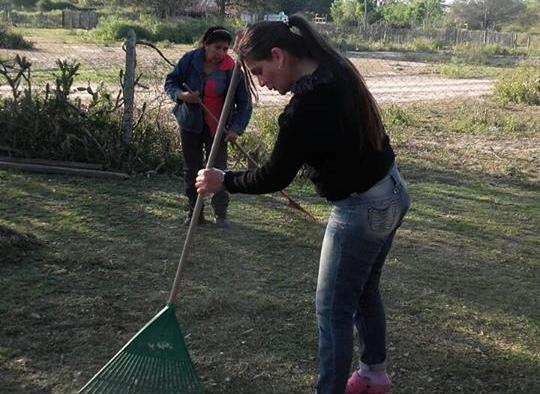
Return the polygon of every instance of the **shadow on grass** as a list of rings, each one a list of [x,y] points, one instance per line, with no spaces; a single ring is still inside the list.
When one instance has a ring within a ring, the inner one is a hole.
[[[532,349],[538,348],[538,312],[534,307],[538,294],[538,268],[532,251],[537,250],[538,219],[537,186],[510,179],[487,180],[480,174],[429,170],[405,164],[403,172],[410,185],[413,206],[388,259],[383,285],[389,313],[389,355],[397,393],[524,392],[531,390],[540,365]],[[21,256],[18,264],[0,265],[0,309],[6,323],[0,330],[2,345],[13,350],[8,360],[27,357],[35,370],[47,378],[36,389],[54,387],[59,392],[73,392],[94,374],[126,341],[154,315],[167,300],[186,230],[181,224],[184,202],[177,178],[137,179],[122,183],[61,177],[0,173],[0,180],[8,184],[0,205],[5,214],[0,224],[35,236],[44,247]],[[275,196],[237,196],[233,196],[231,207],[232,228],[225,230],[210,226],[199,226],[182,283],[177,309],[183,331],[207,393],[308,393],[316,380],[316,332],[314,301],[319,250],[325,227],[310,222],[283,205]],[[301,203],[321,216],[329,210],[325,202],[312,198],[303,183],[291,188]],[[32,372],[9,370],[19,383],[32,382]]]

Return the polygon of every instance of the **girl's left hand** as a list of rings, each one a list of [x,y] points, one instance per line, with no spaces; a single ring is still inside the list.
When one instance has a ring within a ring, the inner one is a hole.
[[[195,184],[198,193],[201,194],[215,193],[225,188],[223,182],[225,173],[221,170],[214,168],[209,169],[201,169],[198,173]]]

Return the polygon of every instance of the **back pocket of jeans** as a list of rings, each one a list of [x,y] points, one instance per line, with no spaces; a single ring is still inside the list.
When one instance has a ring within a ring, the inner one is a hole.
[[[387,232],[393,229],[396,224],[397,214],[397,204],[392,204],[384,208],[374,207],[369,208],[368,213],[368,219],[371,230],[378,233],[382,233]]]

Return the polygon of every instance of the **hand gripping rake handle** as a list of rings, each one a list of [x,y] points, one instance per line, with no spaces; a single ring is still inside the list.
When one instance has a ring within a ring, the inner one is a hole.
[[[285,190],[281,190],[280,193],[287,201],[287,205],[302,212],[315,222],[319,221],[310,213],[306,210],[288,194]],[[252,158],[244,148],[235,141],[230,141],[235,148],[238,149],[251,164],[257,167],[260,167],[259,163]],[[220,122],[216,117],[202,102],[202,100],[199,100],[199,103],[206,112],[217,122]],[[183,83],[183,85],[189,93],[194,93],[191,89],[187,84],[188,83]],[[223,110],[222,114],[225,112]]]
[[[230,82],[216,132],[209,156],[206,167],[207,169],[212,168],[218,151],[220,142],[222,138],[227,118],[234,98],[235,92],[239,79],[240,63],[236,60]],[[204,198],[200,193],[197,198],[195,206],[184,244],[182,252],[174,280],[172,288],[167,304],[173,304],[179,291],[180,279],[184,264],[187,259],[192,242],[193,236],[199,220],[200,213],[202,208]]]

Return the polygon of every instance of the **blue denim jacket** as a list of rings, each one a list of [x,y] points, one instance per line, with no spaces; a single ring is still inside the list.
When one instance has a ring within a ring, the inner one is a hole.
[[[198,48],[187,53],[181,58],[173,70],[167,75],[164,86],[165,91],[170,98],[176,102],[173,112],[182,130],[197,133],[202,132],[204,123],[203,108],[198,104],[193,104],[187,103],[177,100],[178,92],[186,90],[181,84],[186,83],[192,90],[202,92],[204,91],[204,48]],[[235,93],[233,109],[227,125],[228,129],[240,135],[246,128],[251,116],[252,110],[251,100],[245,84],[245,79],[241,72],[239,83]],[[227,87],[229,83],[232,75],[232,69],[227,72]]]

